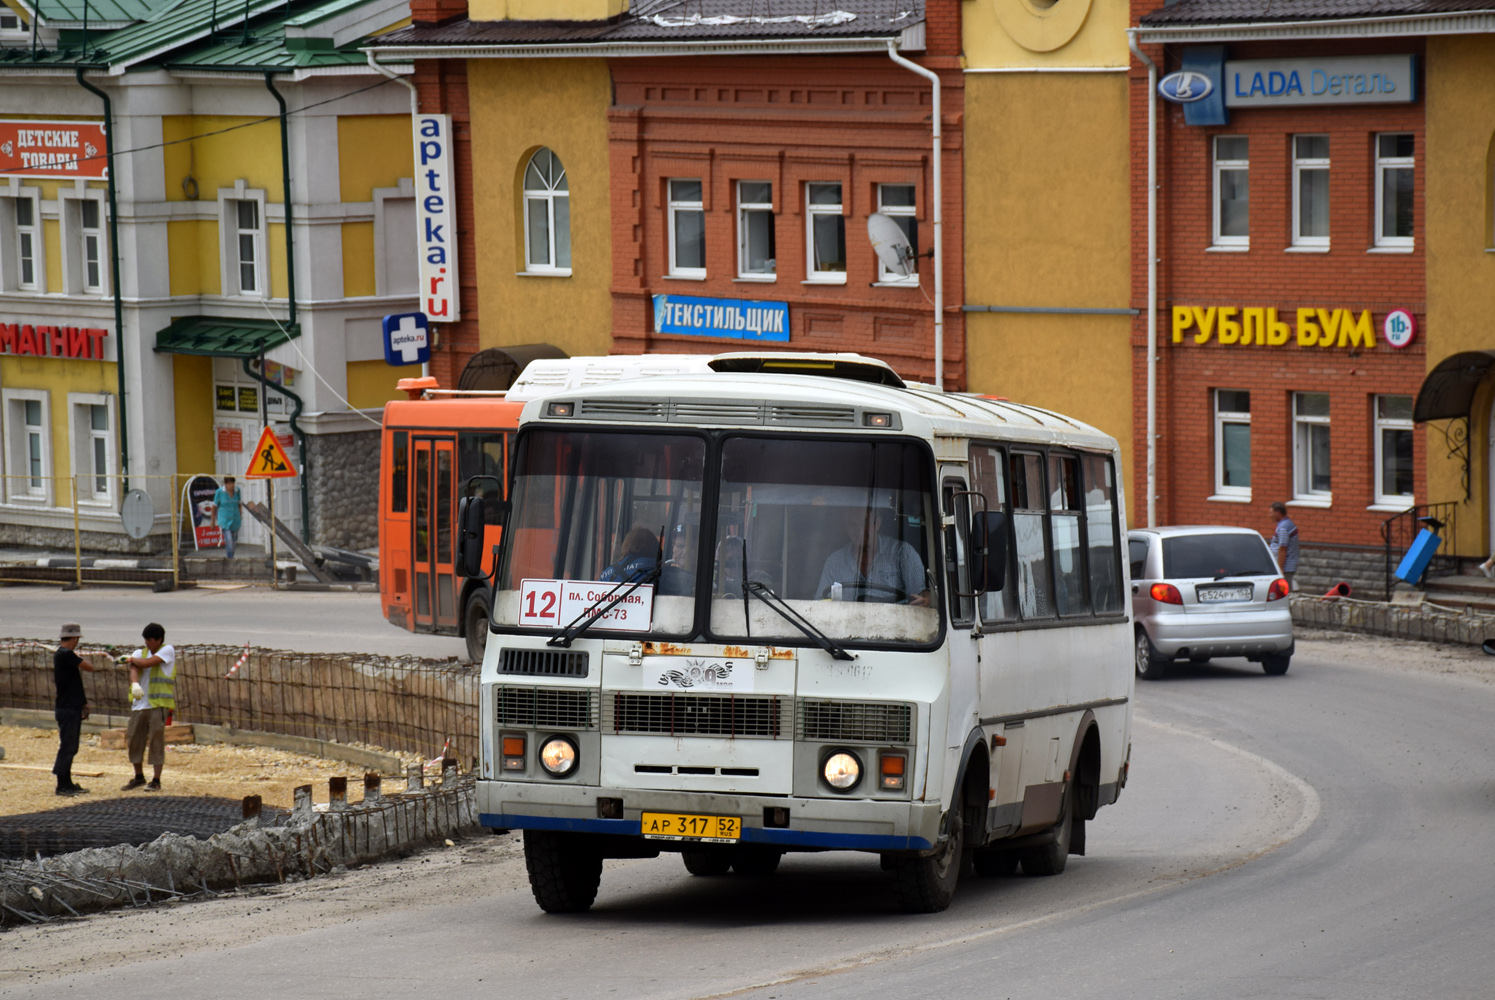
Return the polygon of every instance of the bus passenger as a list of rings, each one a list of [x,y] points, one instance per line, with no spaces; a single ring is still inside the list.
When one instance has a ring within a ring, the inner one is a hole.
[[[669,596],[688,596],[694,593],[695,577],[695,550],[691,542],[688,525],[681,524],[676,526],[672,534],[670,558],[664,564],[659,583],[659,594]]]
[[[878,512],[848,506],[841,511],[842,525],[850,543],[835,552],[826,561],[816,593],[821,600],[831,595],[833,583],[853,591],[845,599],[865,602],[886,603],[904,603],[916,606],[929,606],[930,596],[924,565],[916,550],[909,544],[888,536],[878,530]]]
[[[599,580],[603,582],[637,582],[657,567],[659,540],[650,529],[638,525],[628,532],[624,539],[621,553],[617,561],[602,571]]]

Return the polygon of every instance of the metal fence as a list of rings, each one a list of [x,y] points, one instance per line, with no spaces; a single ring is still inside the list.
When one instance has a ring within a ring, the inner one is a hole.
[[[452,756],[464,761],[478,755],[479,668],[474,665],[409,657],[309,654],[245,647],[192,645],[176,648],[176,722],[219,725],[347,743],[367,743],[391,751],[435,755],[450,741]],[[0,706],[51,710],[55,700],[52,672],[53,646],[26,640],[0,640]],[[129,704],[128,668],[102,665],[110,658],[132,652],[133,648],[80,646],[77,653],[101,668],[83,677],[92,710],[99,713],[125,714]]]

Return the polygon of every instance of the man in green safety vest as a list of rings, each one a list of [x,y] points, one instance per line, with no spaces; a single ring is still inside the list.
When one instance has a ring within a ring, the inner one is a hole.
[[[156,623],[149,623],[143,630],[144,649],[137,649],[134,654],[120,659],[121,664],[129,667],[132,703],[126,735],[128,756],[136,774],[121,790],[130,790],[143,787],[148,791],[160,791],[161,774],[165,759],[165,729],[168,713],[175,709],[174,686],[174,647],[166,644],[164,628]],[[142,771],[148,750],[154,777],[148,784]]]

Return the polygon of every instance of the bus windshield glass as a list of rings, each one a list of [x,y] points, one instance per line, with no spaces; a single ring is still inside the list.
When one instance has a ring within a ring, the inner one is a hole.
[[[638,584],[621,605],[593,624],[591,631],[686,636],[694,633],[695,554],[699,539],[706,442],[703,437],[660,434],[535,430],[523,436],[515,462],[513,505],[503,547],[504,557],[495,592],[494,621],[500,625],[560,630],[583,617],[609,592],[621,593]]]
[[[732,642],[777,641],[803,642],[806,634],[789,620],[793,613],[835,641],[926,644],[938,638],[940,623],[932,563],[935,518],[927,447],[899,440],[775,438],[742,435],[722,440],[720,486],[711,554],[710,633]]]

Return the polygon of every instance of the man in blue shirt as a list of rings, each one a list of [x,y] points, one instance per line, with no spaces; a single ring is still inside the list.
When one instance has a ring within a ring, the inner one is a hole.
[[[222,532],[227,559],[234,559],[237,535],[241,526],[241,510],[240,495],[236,487],[235,476],[225,476],[223,486],[215,492],[213,500],[216,510],[216,522]]]
[[[834,584],[841,584],[844,599],[879,603],[904,603],[917,606],[928,606],[930,594],[924,565],[916,550],[909,544],[882,534],[877,529],[878,512],[856,507],[847,507],[842,510],[842,524],[850,543],[833,553],[826,561],[816,592],[818,598],[832,597]]]
[[[1269,546],[1273,556],[1277,561],[1288,584],[1290,592],[1294,590],[1294,577],[1298,568],[1299,558],[1299,532],[1297,526],[1288,516],[1285,504],[1279,501],[1271,505],[1272,515],[1276,524]]]

